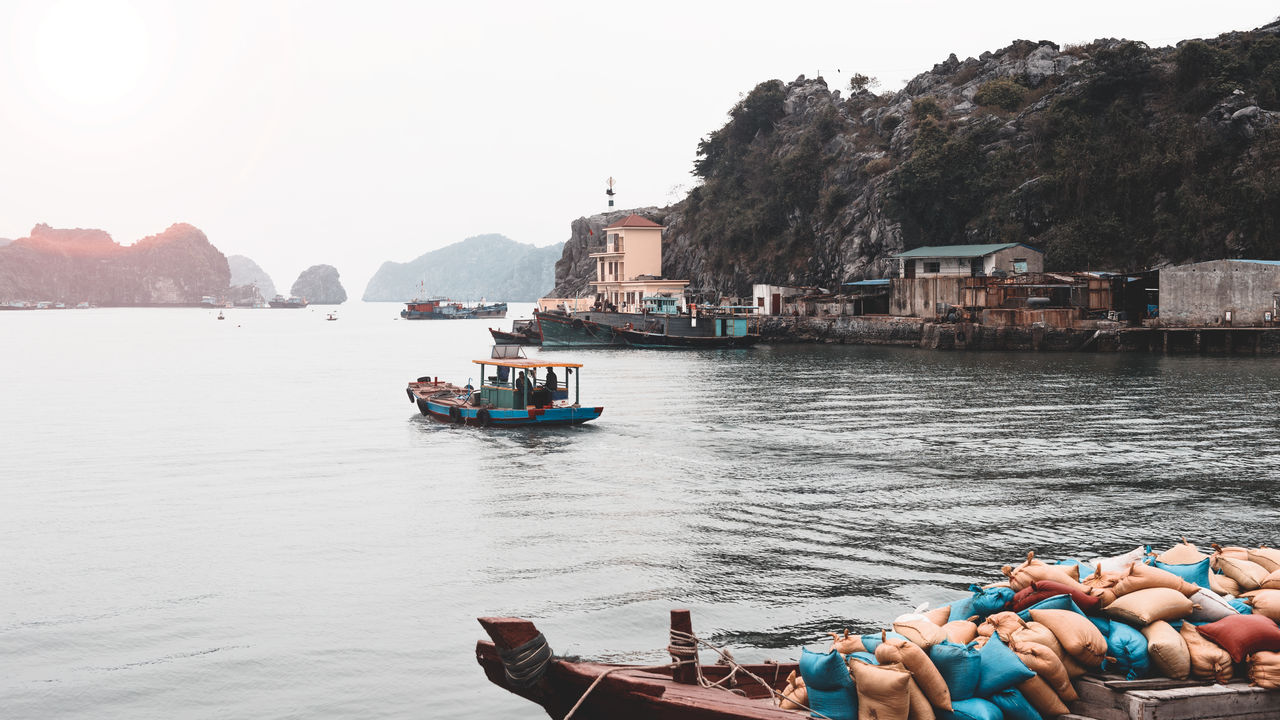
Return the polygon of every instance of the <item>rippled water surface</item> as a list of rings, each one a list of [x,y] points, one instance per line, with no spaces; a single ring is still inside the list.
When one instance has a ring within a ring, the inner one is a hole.
[[[325,322],[326,309],[227,311],[227,321],[198,309],[111,309],[0,313],[4,399],[0,412],[0,714],[7,718],[540,718],[541,709],[488,684],[472,657],[480,615],[533,617],[558,653],[639,662],[662,660],[669,609],[688,606],[701,636],[731,646],[739,659],[790,658],[828,629],[877,628],[920,602],[942,602],[1031,549],[1050,557],[1123,552],[1140,543],[1279,541],[1280,363],[1277,359],[954,353],[853,346],[778,346],[719,352],[585,350],[542,353],[584,363],[583,400],[607,408],[598,422],[571,429],[481,430],[428,422],[405,400],[404,382],[423,374],[465,381],[489,348],[486,320],[403,322],[395,304],[342,305],[339,322]]]

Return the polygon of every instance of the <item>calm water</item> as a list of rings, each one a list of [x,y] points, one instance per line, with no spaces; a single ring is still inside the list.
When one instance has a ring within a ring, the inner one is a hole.
[[[1279,542],[1280,360],[1145,356],[961,354],[850,346],[767,347],[728,352],[559,351],[555,357],[585,362],[583,400],[607,407],[597,423],[565,430],[464,430],[422,419],[403,394],[404,382],[425,373],[465,381],[488,350],[487,321],[406,322],[394,304],[342,305],[339,322],[325,322],[326,309],[231,311],[138,309],[1,313],[0,496],[0,716],[7,718],[540,718],[541,709],[489,685],[473,659],[477,615],[516,614],[536,619],[557,652],[636,662],[661,662],[669,608],[690,607],[700,635],[731,646],[739,660],[787,659],[827,629],[877,628],[918,603],[942,601],[1033,548],[1048,556],[1123,552],[1142,542]]]

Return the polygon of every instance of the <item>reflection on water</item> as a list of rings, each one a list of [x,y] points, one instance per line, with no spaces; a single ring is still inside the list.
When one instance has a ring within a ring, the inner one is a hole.
[[[582,401],[606,407],[600,420],[573,428],[477,429],[430,421],[405,402],[403,382],[426,373],[461,382],[488,351],[487,321],[397,322],[393,304],[345,306],[343,324],[305,313],[237,312],[234,324],[207,322],[200,311],[105,310],[0,320],[23,354],[0,357],[6,377],[22,377],[0,415],[0,434],[9,439],[0,540],[15,560],[0,569],[7,615],[0,619],[0,651],[26,665],[0,683],[0,704],[21,717],[174,716],[217,694],[223,715],[250,717],[421,717],[446,706],[455,717],[542,717],[537,708],[488,686],[471,656],[479,615],[516,614],[535,618],[558,652],[639,662],[663,659],[668,609],[689,606],[701,636],[731,644],[739,659],[785,658],[832,629],[871,630],[921,602],[941,603],[1032,549],[1048,557],[1120,552],[1150,542],[1276,543],[1280,367],[1273,359],[956,353],[850,346],[777,346],[731,351],[559,351],[555,358],[582,361]]]

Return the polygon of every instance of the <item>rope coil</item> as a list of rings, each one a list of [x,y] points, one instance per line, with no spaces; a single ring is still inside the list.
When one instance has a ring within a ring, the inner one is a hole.
[[[543,676],[552,657],[552,652],[543,634],[540,633],[526,643],[512,650],[497,649],[502,663],[507,681],[516,688],[526,688],[535,684]]]

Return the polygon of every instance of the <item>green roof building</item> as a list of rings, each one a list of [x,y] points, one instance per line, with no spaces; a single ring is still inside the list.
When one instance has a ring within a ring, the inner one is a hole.
[[[900,262],[900,278],[937,277],[976,277],[1006,274],[1043,272],[1043,251],[1022,243],[1002,243],[998,244],[984,244],[922,247],[894,255]]]

